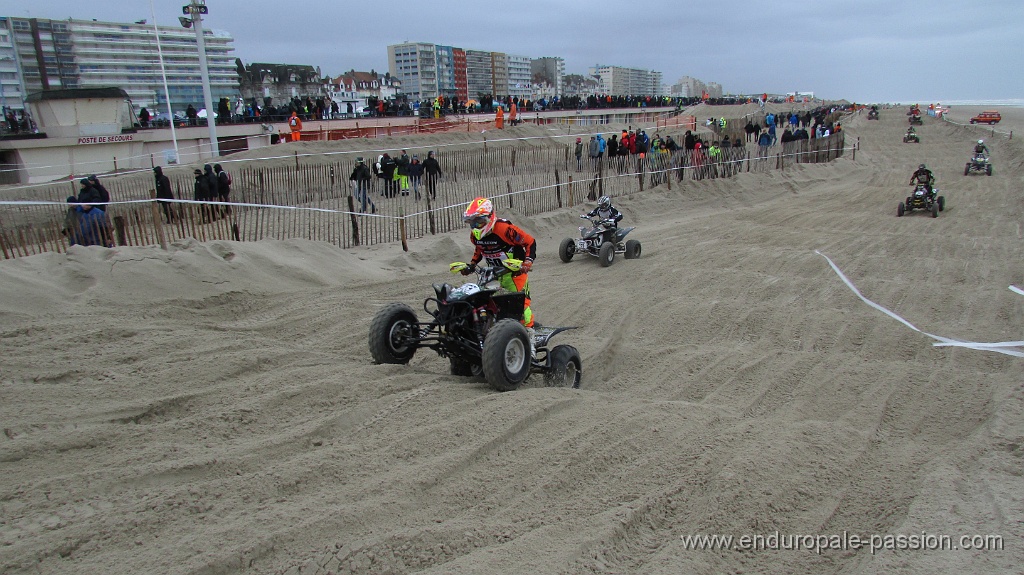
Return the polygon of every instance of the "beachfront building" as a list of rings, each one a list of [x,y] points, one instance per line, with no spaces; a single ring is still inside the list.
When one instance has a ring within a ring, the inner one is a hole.
[[[85,88],[116,87],[124,90],[133,103],[136,112],[143,106],[154,112],[165,112],[167,107],[156,37],[158,32],[172,109],[182,112],[190,103],[198,109],[205,107],[195,31],[177,26],[152,26],[144,20],[133,23],[117,23],[88,20],[55,20],[0,16],[0,83],[8,106],[20,108],[28,94],[50,90]],[[239,95],[239,82],[233,50],[233,38],[225,31],[203,29],[213,101],[226,97],[232,100]],[[16,78],[9,77],[13,66]],[[4,44],[9,44],[9,50],[4,51]]]
[[[439,96],[467,101],[484,94],[525,98],[531,95],[531,59],[527,57],[487,51],[473,50],[427,43],[405,43],[388,46],[389,73],[400,81],[405,95],[412,100],[430,101]]]
[[[259,105],[278,105],[288,103],[294,98],[310,98],[315,99],[323,95],[322,83],[320,69],[309,65],[254,63],[245,67],[240,76],[239,90],[246,103],[255,97]]]
[[[364,108],[372,101],[394,99],[401,91],[401,82],[388,73],[381,75],[373,70],[366,72],[356,71],[354,69],[333,78],[325,77],[323,83],[328,96],[340,105],[340,114],[359,116]],[[350,103],[352,108],[351,113],[348,108]]]
[[[543,57],[531,60],[531,76],[532,90],[531,99],[536,100],[545,99],[549,100],[562,95],[565,72],[564,59],[556,57]]]
[[[19,77],[17,62],[17,54],[12,34],[9,29],[9,18],[0,16],[0,102],[5,113],[8,109],[21,111],[25,109],[24,102],[24,94]]]
[[[677,81],[671,88],[670,95],[674,97],[687,98],[698,98],[707,92],[707,85],[701,80],[688,76],[684,76]]]
[[[662,73],[656,71],[605,65],[598,65],[589,69],[589,74],[598,79],[600,92],[612,96],[662,96]]]

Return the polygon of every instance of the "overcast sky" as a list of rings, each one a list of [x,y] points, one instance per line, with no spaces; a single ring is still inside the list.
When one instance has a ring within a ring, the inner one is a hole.
[[[519,0],[511,2],[296,0],[206,0],[209,11],[203,26],[228,31],[234,38],[235,56],[244,63],[263,62],[319,66],[323,75],[337,75],[350,69],[387,71],[387,45],[415,41],[534,57],[557,56],[564,58],[567,73],[586,74],[589,67],[599,64],[662,71],[664,84],[673,84],[683,75],[721,84],[726,93],[813,91],[818,97],[856,101],[920,102],[1024,98],[1024,0],[723,0],[647,3],[619,0]],[[175,25],[186,0],[18,0],[0,0],[0,14],[20,17],[94,19],[116,22],[153,21],[153,5],[159,25]]]

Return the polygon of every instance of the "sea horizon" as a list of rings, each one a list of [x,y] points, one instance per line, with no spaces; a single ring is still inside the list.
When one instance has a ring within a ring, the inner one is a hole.
[[[996,106],[1019,107],[1024,107],[1024,99],[1020,98],[1010,98],[1008,99],[924,99],[917,100],[913,99],[905,100],[897,100],[896,103],[919,103],[923,105],[932,104],[941,104],[945,106]]]

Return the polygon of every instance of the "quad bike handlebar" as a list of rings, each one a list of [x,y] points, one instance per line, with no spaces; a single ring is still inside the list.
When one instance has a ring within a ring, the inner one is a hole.
[[[502,261],[502,266],[496,266],[474,265],[464,262],[454,262],[450,264],[449,271],[452,273],[461,273],[465,275],[476,272],[481,286],[502,276],[511,273],[516,273],[520,271],[524,260],[512,258],[507,258]]]

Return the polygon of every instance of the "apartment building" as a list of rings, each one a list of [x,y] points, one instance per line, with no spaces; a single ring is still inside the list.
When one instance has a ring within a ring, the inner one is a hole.
[[[7,102],[12,107],[21,107],[23,99],[29,94],[51,89],[117,87],[125,91],[137,110],[143,106],[160,113],[167,110],[160,56],[162,51],[170,102],[174,111],[183,111],[190,103],[197,108],[205,107],[195,31],[177,26],[152,26],[144,20],[133,23],[118,23],[89,20],[55,20],[13,17],[0,17],[0,82],[5,99],[19,98],[17,102]],[[228,97],[233,101],[239,95],[239,81],[233,53],[233,38],[223,30],[203,29],[213,100]],[[6,58],[13,58],[15,82],[10,78],[12,62]]]
[[[388,46],[389,72],[401,81],[404,93],[413,100],[431,100],[441,95],[447,98],[456,97],[462,101],[476,98],[481,94],[527,98],[531,97],[531,58],[496,52],[473,50],[427,43],[405,43]]]
[[[590,75],[598,78],[601,93],[616,96],[662,96],[662,72],[605,65],[597,65],[589,70]]]

